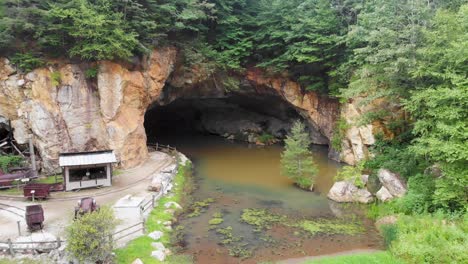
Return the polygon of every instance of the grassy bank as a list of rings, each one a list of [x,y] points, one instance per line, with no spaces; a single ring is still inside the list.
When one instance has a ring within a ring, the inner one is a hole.
[[[190,175],[192,168],[190,161],[187,161],[185,165],[179,167],[178,173],[176,175],[173,182],[174,186],[172,190],[172,195],[168,195],[160,199],[155,207],[150,213],[146,222],[146,226],[147,234],[157,230],[163,231],[164,235],[158,241],[163,243],[165,247],[171,249],[175,246],[172,238],[175,231],[166,229],[163,223],[167,221],[173,221],[174,215],[171,211],[166,209],[164,205],[169,202],[183,203],[184,195],[191,188],[189,183]],[[155,250],[151,243],[156,241],[145,235],[132,241],[124,248],[115,250],[116,256],[116,263],[127,264],[132,263],[136,258],[140,258],[145,264],[158,263],[162,263],[151,256],[151,252]],[[171,263],[178,264],[191,263],[191,256],[172,255],[167,257],[164,263]]]
[[[369,264],[401,264],[405,263],[393,257],[390,253],[386,252],[377,252],[375,253],[363,253],[357,254],[347,255],[332,257],[326,257],[315,260],[306,261],[302,264],[364,264],[362,263]]]

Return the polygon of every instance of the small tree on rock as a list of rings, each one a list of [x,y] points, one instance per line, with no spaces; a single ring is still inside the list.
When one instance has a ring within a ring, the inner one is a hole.
[[[114,215],[113,211],[108,207],[101,207],[100,210],[90,213],[85,214],[73,222],[66,230],[67,240],[67,251],[81,263],[85,262],[100,263],[110,263],[114,244],[112,239],[112,235],[118,222]]]
[[[316,176],[319,170],[313,160],[312,153],[309,149],[311,142],[309,135],[305,129],[305,125],[301,121],[296,121],[294,124],[290,133],[285,140],[285,148],[281,156],[281,160],[282,174],[292,179],[300,188],[304,189],[313,190]]]

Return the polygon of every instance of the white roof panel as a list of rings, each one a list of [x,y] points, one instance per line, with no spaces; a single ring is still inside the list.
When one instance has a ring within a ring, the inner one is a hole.
[[[95,152],[90,152],[68,153],[61,153],[59,157],[59,165],[62,167],[69,166],[88,165],[101,164],[112,163],[116,163],[117,161],[116,157],[113,151],[97,151]]]

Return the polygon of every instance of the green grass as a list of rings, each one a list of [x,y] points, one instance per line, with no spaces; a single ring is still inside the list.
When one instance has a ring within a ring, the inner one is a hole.
[[[12,187],[14,188],[4,189],[0,189],[0,194],[5,195],[21,195],[23,194],[23,190],[20,186],[19,190],[17,187]]]
[[[168,202],[174,202],[181,203],[184,194],[187,186],[187,179],[191,170],[191,164],[187,163],[186,165],[180,166],[174,180],[173,196],[165,196],[159,200],[157,206],[153,209],[148,217],[146,224],[147,234],[157,230],[165,232],[163,236],[159,241],[163,243],[168,248],[175,245],[171,245],[171,231],[165,229],[163,223],[166,221],[170,221],[173,219],[174,215],[166,211],[165,204]],[[161,263],[150,255],[154,249],[150,244],[155,241],[145,235],[132,241],[124,248],[115,250],[116,256],[116,263],[129,264],[133,262],[136,258],[140,258],[144,264]],[[185,263],[193,263],[191,256],[177,255],[172,255],[167,257],[164,263],[184,264]]]
[[[448,219],[446,215],[440,214],[433,215],[401,216],[396,225],[396,239],[391,242],[390,249],[392,254],[410,263],[468,263],[468,214],[452,220]]]
[[[40,178],[34,181],[37,183],[51,184],[55,183],[59,183],[63,182],[63,178],[62,175],[52,175],[44,178]]]
[[[47,177],[41,178],[34,180],[34,183],[42,183],[49,184],[56,183],[56,179],[55,177],[57,176],[57,183],[59,183],[63,182],[63,179],[61,175],[52,175]],[[8,189],[0,189],[0,194],[7,195],[23,195],[23,190],[21,186],[19,189],[16,186]]]
[[[393,257],[390,253],[386,252],[377,252],[375,253],[363,253],[357,254],[347,255],[332,257],[326,257],[316,260],[310,260],[303,263],[304,264],[403,264],[404,262]]]
[[[44,264],[47,262],[34,259],[25,258],[20,260],[16,259],[14,260],[8,259],[0,259],[0,264]]]

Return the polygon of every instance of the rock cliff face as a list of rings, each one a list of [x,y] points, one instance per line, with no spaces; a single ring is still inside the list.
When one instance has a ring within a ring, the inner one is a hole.
[[[138,71],[131,71],[118,64],[110,62],[100,62],[97,80],[91,81],[86,79],[82,65],[58,63],[54,66],[38,69],[25,75],[17,73],[5,58],[0,61],[0,115],[12,121],[15,139],[21,144],[26,142],[30,135],[42,158],[44,170],[50,172],[58,170],[58,156],[59,152],[86,151],[105,149],[114,149],[122,167],[132,167],[144,162],[147,156],[146,139],[143,123],[143,117],[148,105],[158,97],[161,92],[166,80],[172,71],[176,54],[175,49],[165,49],[153,52],[144,70]]]
[[[319,144],[328,144],[333,135],[335,123],[342,116],[351,126],[343,140],[342,161],[352,164],[368,155],[367,146],[374,143],[373,126],[359,127],[355,126],[355,119],[365,111],[352,102],[341,107],[338,101],[312,92],[304,92],[298,83],[279,77],[269,77],[256,69],[248,70],[243,76],[235,76],[241,90],[229,90],[220,77],[199,73],[185,74],[177,70],[176,60],[177,52],[173,47],[154,51],[145,63],[137,70],[130,69],[121,64],[105,61],[98,63],[99,70],[96,78],[91,80],[85,77],[86,65],[59,62],[49,63],[49,67],[37,69],[27,74],[18,74],[7,59],[0,59],[0,116],[12,121],[15,139],[20,143],[26,143],[31,134],[43,161],[43,169],[50,172],[58,169],[58,156],[59,152],[88,151],[102,149],[114,149],[123,168],[138,166],[147,158],[146,137],[144,125],[145,112],[151,104],[167,104],[178,98],[185,97],[199,98],[227,96],[231,93],[260,96],[268,94],[280,97],[291,105],[313,128],[313,142]]]

